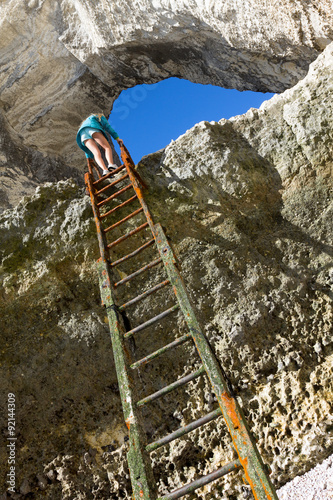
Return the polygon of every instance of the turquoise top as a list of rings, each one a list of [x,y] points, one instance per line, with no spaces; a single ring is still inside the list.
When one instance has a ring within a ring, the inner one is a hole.
[[[78,145],[85,153],[87,158],[92,158],[94,157],[91,151],[82,143],[81,138],[81,131],[86,127],[90,127],[101,131],[107,139],[106,131],[115,139],[118,139],[119,137],[115,131],[110,125],[107,120],[103,115],[101,118],[101,120],[99,120],[98,116],[92,114],[82,123],[79,129],[77,134],[76,141]]]

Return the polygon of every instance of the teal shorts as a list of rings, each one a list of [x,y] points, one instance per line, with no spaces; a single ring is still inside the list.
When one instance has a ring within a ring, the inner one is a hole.
[[[80,138],[82,143],[89,139],[90,139],[94,138],[92,137],[93,133],[100,132],[101,132],[100,130],[93,128],[89,127],[85,127],[81,130],[80,134]]]

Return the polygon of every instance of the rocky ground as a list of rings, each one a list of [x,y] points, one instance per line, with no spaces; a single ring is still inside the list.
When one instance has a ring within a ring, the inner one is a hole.
[[[325,460],[310,471],[302,476],[297,476],[285,485],[278,491],[279,500],[331,500],[333,497],[333,456],[331,456]]]

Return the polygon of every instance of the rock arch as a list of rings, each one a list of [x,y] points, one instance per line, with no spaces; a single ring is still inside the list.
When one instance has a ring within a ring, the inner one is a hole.
[[[270,2],[266,0],[241,2],[234,0],[220,2],[209,0],[120,0],[116,2],[101,0],[98,5],[92,0],[57,0],[7,0],[0,8],[0,38],[3,51],[1,79],[1,105],[9,123],[24,139],[25,144],[48,154],[61,154],[69,165],[78,166],[78,155],[73,150],[73,135],[78,124],[88,111],[98,108],[108,112],[122,89],[141,83],[152,83],[171,76],[176,76],[200,83],[208,83],[241,90],[280,92],[293,85],[306,74],[309,65],[333,38],[332,8],[329,1],[301,1],[283,0]]]

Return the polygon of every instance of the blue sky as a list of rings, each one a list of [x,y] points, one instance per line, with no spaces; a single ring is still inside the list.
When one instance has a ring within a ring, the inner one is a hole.
[[[140,85],[123,91],[115,103],[109,119],[110,124],[124,141],[135,163],[139,162],[143,156],[163,148],[197,123],[204,120],[215,121],[244,113],[252,107],[258,108],[263,101],[271,98],[273,94],[246,91],[241,92],[208,85],[195,84],[186,80],[171,78],[152,85]]]

